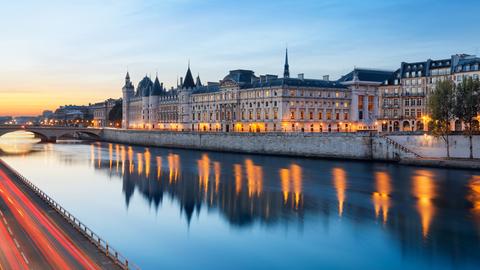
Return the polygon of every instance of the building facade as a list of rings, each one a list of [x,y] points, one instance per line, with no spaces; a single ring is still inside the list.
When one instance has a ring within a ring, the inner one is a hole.
[[[391,77],[387,79],[378,87],[380,110],[378,121],[381,122],[379,131],[387,132],[408,131],[427,131],[431,121],[428,110],[428,99],[430,94],[435,90],[437,82],[444,80],[452,80],[457,84],[462,82],[466,78],[478,79],[480,74],[479,66],[480,62],[480,58],[473,55],[458,54],[445,59],[435,60],[428,59],[422,62],[412,62],[410,63],[402,62],[400,68],[393,73]],[[456,121],[450,125],[457,130],[462,130],[461,122]]]
[[[154,82],[146,75],[135,89],[128,73],[123,88],[123,128],[138,128],[182,131],[219,132],[345,132],[376,129],[376,118],[378,114],[378,87],[394,72],[376,70],[356,69],[336,81],[330,81],[326,75],[323,80],[305,79],[302,73],[295,78],[290,77],[287,51],[285,58],[283,77],[279,79],[278,75],[266,75],[256,76],[252,70],[233,70],[219,82],[210,82],[203,86],[199,77],[194,80],[189,65],[184,79],[182,78],[177,88],[166,90],[156,77]]]
[[[189,65],[185,76],[176,87],[168,90],[159,82],[158,75],[153,82],[147,75],[142,79],[135,88],[127,71],[123,91],[123,109],[122,128],[212,132],[353,132],[365,130],[377,130],[383,132],[410,131],[426,131],[430,122],[428,107],[428,97],[435,89],[437,82],[448,79],[459,83],[467,77],[478,79],[480,75],[480,58],[464,54],[454,55],[450,58],[407,63],[403,61],[396,71],[356,68],[336,81],[332,81],[326,76],[322,79],[305,79],[303,73],[294,78],[290,76],[290,68],[286,51],[283,78],[276,75],[257,75],[251,70],[233,70],[219,82],[209,82],[203,85],[199,77],[194,79]],[[462,125],[456,121],[453,125],[460,131]]]

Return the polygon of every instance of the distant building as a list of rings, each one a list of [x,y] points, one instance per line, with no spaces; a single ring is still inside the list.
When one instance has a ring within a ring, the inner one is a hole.
[[[88,126],[92,118],[88,106],[68,105],[58,107],[53,114],[53,119],[49,120],[49,124],[60,125],[79,125]]]
[[[117,102],[121,102],[121,100],[119,99],[107,99],[107,100],[93,104],[89,105],[89,109],[90,113],[93,117],[92,124],[96,127],[107,127],[111,124],[108,119],[110,111],[111,111]]]

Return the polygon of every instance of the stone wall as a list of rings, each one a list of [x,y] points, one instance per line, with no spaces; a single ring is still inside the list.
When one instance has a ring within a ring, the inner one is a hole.
[[[436,137],[429,135],[388,135],[388,137],[400,144],[405,145],[423,157],[430,158],[441,158],[446,157],[446,145],[442,138]],[[450,153],[451,157],[460,158],[469,158],[469,138],[462,135],[452,135],[449,140],[450,144]],[[480,158],[480,136],[476,134],[473,138],[473,152],[474,158]]]
[[[183,132],[171,132],[105,129],[101,136],[104,141],[150,146],[183,148],[235,152],[265,154],[286,155],[308,157],[359,159],[396,160],[406,157],[410,157],[410,154],[387,143],[385,138],[374,135],[358,133],[288,133],[256,133],[252,134],[242,133],[205,133]]]

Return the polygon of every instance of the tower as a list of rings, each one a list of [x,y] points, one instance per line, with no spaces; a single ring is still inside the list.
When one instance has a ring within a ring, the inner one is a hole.
[[[290,76],[289,68],[288,59],[288,48],[286,48],[285,60],[284,69],[284,73],[283,77],[285,78],[289,78]]]
[[[125,79],[125,84],[122,90],[123,97],[122,102],[122,128],[128,129],[129,125],[129,104],[130,100],[134,95],[134,87],[130,79],[130,76],[128,71],[127,71]]]
[[[149,117],[150,123],[152,126],[152,128],[155,128],[157,123],[158,123],[158,116],[157,118],[160,97],[162,94],[162,86],[159,81],[157,73],[155,80],[151,89],[149,100]]]
[[[195,87],[195,83],[190,69],[190,65],[189,63],[185,77],[184,81],[182,81],[180,86],[178,90],[179,90],[178,94],[179,102],[179,121],[181,125],[183,130],[193,130],[193,126],[189,126],[191,123],[191,116],[190,99],[192,91]]]

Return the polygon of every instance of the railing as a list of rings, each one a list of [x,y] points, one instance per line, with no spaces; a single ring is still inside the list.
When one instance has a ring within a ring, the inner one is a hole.
[[[407,153],[413,154],[416,158],[421,158],[421,156],[413,151],[404,146],[390,138],[385,135],[380,135],[385,138],[387,142],[388,143],[392,145],[396,148],[401,150]]]
[[[131,262],[108,244],[108,243],[90,229],[71,214],[58,203],[46,194],[40,189],[18,172],[1,159],[0,158],[0,163],[9,170],[13,173],[25,184],[64,218],[76,229],[85,236],[101,251],[123,269],[128,270],[132,269],[139,270],[140,268]]]

